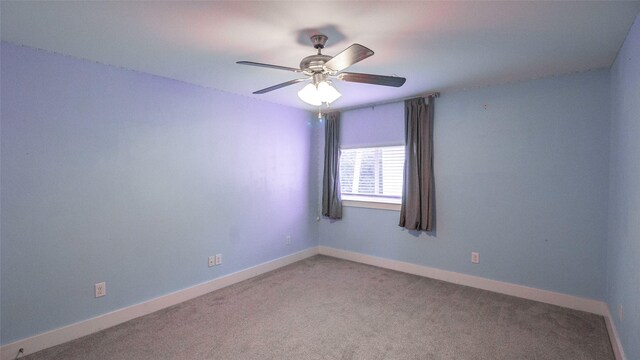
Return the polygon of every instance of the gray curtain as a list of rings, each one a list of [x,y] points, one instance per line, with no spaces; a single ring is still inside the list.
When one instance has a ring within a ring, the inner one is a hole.
[[[325,114],[325,138],[324,161],[323,186],[322,201],[322,215],[332,219],[341,219],[342,215],[341,195],[339,175],[339,168],[340,146],[339,136],[340,128],[340,112]]]
[[[433,230],[434,208],[433,144],[434,97],[429,97],[427,105],[424,98],[416,98],[405,101],[405,156],[404,183],[399,225],[410,230],[429,231]]]

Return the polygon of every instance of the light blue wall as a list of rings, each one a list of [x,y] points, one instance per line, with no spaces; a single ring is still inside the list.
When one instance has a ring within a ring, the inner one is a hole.
[[[156,297],[317,245],[317,172],[308,159],[318,150],[311,143],[310,113],[140,73],[3,43],[1,50],[1,105],[2,117],[1,152],[1,340],[3,344]],[[93,284],[106,280],[108,293],[105,298],[93,299]],[[224,263],[219,267],[207,268],[207,256],[222,252]],[[291,234],[294,245],[285,246],[285,236]]]
[[[435,117],[436,230],[430,234],[408,232],[397,226],[399,215],[397,211],[378,210],[345,207],[342,221],[321,220],[319,244],[327,246],[564,293],[596,299],[604,299],[608,177],[609,77],[607,70],[444,94],[436,100]],[[343,146],[403,143],[403,105],[399,103],[342,113]],[[480,265],[470,264],[471,251],[480,252]]]
[[[607,280],[607,300],[628,359],[640,359],[640,16],[635,22],[623,46],[611,71],[611,140],[610,175]],[[618,318],[618,308],[621,304],[623,308],[623,319]]]
[[[394,103],[378,106],[358,109],[341,113],[341,144],[346,147],[359,147],[389,145],[400,145],[404,144],[404,132],[403,103]]]

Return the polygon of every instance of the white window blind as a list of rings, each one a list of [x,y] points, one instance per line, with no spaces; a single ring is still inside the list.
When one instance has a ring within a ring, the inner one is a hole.
[[[383,147],[377,147],[342,149],[340,159],[340,182],[342,198],[348,200],[400,203],[402,194],[404,161],[405,150],[404,146],[387,146]]]

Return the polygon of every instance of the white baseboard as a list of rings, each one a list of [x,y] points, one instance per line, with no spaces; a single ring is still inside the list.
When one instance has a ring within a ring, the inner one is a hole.
[[[610,340],[612,347],[616,360],[626,360],[626,357],[614,322],[613,317],[607,304],[604,304],[604,309],[606,313],[604,316]]]
[[[405,262],[383,258],[325,246],[318,246],[320,254],[370,265],[430,278],[481,289],[518,297],[600,315],[604,317],[610,340],[616,360],[626,360],[623,349],[610,313],[608,305],[604,302],[586,298],[504,282],[484,278]]]
[[[18,354],[19,349],[25,349],[21,357],[41,350],[50,347],[64,343],[151,313],[194,298],[219,289],[279,268],[318,254],[318,247],[314,247],[276,259],[233,273],[181,290],[141,303],[120,309],[89,319],[7,344],[0,348],[0,360],[14,360]]]
[[[325,255],[353,261],[389,269],[453,283],[527,299],[592,313],[604,316],[603,302],[599,301],[520,285],[439,269],[411,263],[372,256],[350,251],[323,246],[319,246],[319,253]]]
[[[318,246],[270,261],[181,290],[141,303],[124,308],[86,320],[14,342],[0,347],[0,360],[14,360],[20,348],[24,348],[24,356],[46,348],[61,344],[180,303],[219,289],[282,267],[315,255],[320,254],[380,267],[504,294],[542,302],[600,315],[604,316],[616,360],[626,360],[608,305],[604,302],[555,292],[533,288],[415,264],[372,256],[345,250],[323,246]]]

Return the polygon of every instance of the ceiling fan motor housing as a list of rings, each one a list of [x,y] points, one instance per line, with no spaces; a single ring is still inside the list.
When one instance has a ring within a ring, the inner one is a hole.
[[[326,35],[320,34],[312,35],[310,39],[314,47],[314,48],[318,50],[318,54],[305,57],[300,64],[300,68],[304,74],[311,76],[318,73],[328,73],[328,69],[324,68],[324,64],[332,58],[331,56],[323,55],[322,56],[321,51],[324,47],[328,38]]]
[[[303,59],[300,64],[300,68],[304,74],[311,76],[316,73],[326,72],[326,67],[325,69],[324,64],[332,58],[332,56],[324,55],[318,54],[320,55],[314,55],[308,56]]]

